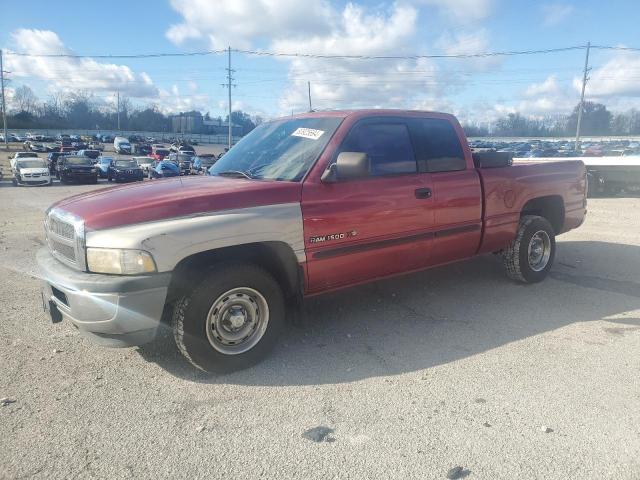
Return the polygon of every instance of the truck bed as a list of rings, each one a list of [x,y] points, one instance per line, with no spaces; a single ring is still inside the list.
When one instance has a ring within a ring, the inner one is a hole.
[[[489,252],[501,249],[513,239],[517,229],[521,212],[536,213],[537,209],[544,208],[545,202],[561,204],[564,211],[564,219],[558,221],[554,227],[558,234],[577,227],[582,223],[586,207],[586,172],[584,163],[579,160],[556,159],[553,163],[545,159],[539,162],[531,161],[537,159],[528,159],[528,161],[516,161],[510,166],[494,168],[477,168],[480,177],[484,198],[484,229],[480,253]]]

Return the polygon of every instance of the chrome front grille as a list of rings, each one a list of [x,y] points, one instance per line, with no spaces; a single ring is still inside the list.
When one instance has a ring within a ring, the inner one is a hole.
[[[45,230],[48,247],[54,257],[70,266],[80,269],[85,269],[84,234],[84,226],[82,220],[75,216],[64,211],[54,208],[48,212],[45,221]]]
[[[54,252],[59,254],[63,256],[70,261],[75,263],[76,257],[75,253],[75,249],[73,246],[62,243],[54,239],[50,239],[50,246]]]
[[[50,232],[67,239],[73,240],[75,236],[75,230],[73,225],[62,221],[55,217],[51,216],[49,220],[49,226]]]

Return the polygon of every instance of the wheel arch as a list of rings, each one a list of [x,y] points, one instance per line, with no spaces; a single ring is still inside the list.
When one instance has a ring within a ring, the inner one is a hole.
[[[536,215],[547,219],[552,226],[556,234],[558,234],[562,232],[564,226],[565,216],[565,208],[563,198],[559,195],[551,195],[547,196],[543,196],[530,199],[524,204],[521,210],[521,217],[529,215]]]
[[[303,274],[295,253],[288,243],[280,241],[265,241],[218,248],[195,253],[180,260],[173,271],[167,301],[170,302],[180,297],[195,286],[216,265],[224,263],[250,263],[262,267],[272,275],[280,285],[286,298],[293,297],[303,292]]]

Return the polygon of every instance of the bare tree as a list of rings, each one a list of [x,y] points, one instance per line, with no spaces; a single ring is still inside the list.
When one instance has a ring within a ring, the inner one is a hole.
[[[31,88],[26,85],[22,85],[16,89],[12,101],[15,109],[19,112],[25,112],[31,114],[35,114],[38,102],[38,98],[35,94]]]

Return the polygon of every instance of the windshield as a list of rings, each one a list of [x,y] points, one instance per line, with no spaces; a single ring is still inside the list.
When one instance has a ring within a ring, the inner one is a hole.
[[[116,167],[127,168],[134,168],[138,167],[137,161],[133,160],[118,160],[114,163]]]
[[[29,152],[21,152],[17,154],[16,158],[31,158],[36,157],[37,159],[37,154]]]
[[[35,159],[33,160],[22,160],[17,163],[19,169],[20,168],[46,168],[46,165],[44,161],[39,159]]]
[[[245,173],[252,178],[277,180],[300,181],[321,153],[343,119],[336,117],[325,117],[323,118],[304,118],[274,121],[260,125],[244,138],[211,167],[210,172],[213,176],[233,171]]]
[[[168,155],[169,151],[170,150],[162,149],[156,149],[155,152],[156,154],[161,155]]]
[[[87,157],[67,157],[65,161],[67,163],[65,164],[74,165],[92,165],[93,163],[91,159]]]

